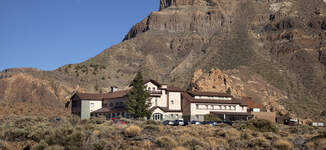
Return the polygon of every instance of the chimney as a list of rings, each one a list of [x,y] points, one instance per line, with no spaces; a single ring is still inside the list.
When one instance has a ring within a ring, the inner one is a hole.
[[[111,89],[112,94],[113,92],[117,92],[118,91],[118,87],[116,86],[112,86]]]
[[[163,89],[167,89],[167,84],[162,84],[161,87]]]

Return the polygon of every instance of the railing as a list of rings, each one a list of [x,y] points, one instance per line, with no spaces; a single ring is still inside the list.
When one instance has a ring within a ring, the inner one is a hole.
[[[146,91],[149,92],[151,94],[162,94],[162,91],[158,91],[148,90]]]

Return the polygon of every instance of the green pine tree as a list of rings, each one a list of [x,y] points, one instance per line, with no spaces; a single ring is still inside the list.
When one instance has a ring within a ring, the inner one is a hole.
[[[130,85],[132,86],[132,88],[128,94],[128,101],[126,104],[126,108],[129,114],[133,115],[136,118],[142,118],[147,117],[148,119],[151,115],[151,111],[150,113],[149,109],[151,105],[150,98],[150,94],[144,89],[147,87],[145,87],[143,78],[141,72],[138,72],[135,78]]]
[[[231,95],[231,91],[230,86],[228,89],[227,87],[226,93]]]

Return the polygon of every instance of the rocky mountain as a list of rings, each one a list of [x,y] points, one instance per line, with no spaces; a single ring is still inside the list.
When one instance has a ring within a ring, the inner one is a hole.
[[[9,69],[0,74],[4,77],[0,81],[0,102],[13,103],[19,100],[27,99],[40,105],[58,104],[62,110],[66,99],[73,91],[81,89],[93,92],[106,92],[110,86],[114,85],[124,89],[132,79],[137,71],[141,70],[146,78],[150,78],[179,87],[187,89],[217,91],[221,92],[229,88],[237,96],[251,97],[254,101],[263,105],[268,109],[275,110],[285,113],[289,112],[301,118],[313,118],[318,119],[321,112],[326,110],[325,106],[326,102],[326,0],[198,0],[197,0],[160,0],[160,10],[154,12],[133,27],[125,37],[121,43],[105,50],[97,56],[79,64],[72,64],[63,66],[54,71],[43,71],[27,69]],[[54,105],[53,108],[59,108]],[[16,82],[20,78],[24,78]]]

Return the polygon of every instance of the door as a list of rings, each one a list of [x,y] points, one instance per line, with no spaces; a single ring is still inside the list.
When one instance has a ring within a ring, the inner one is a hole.
[[[163,115],[159,113],[156,113],[152,115],[153,118],[151,119],[155,120],[159,120],[157,121],[163,120]]]

